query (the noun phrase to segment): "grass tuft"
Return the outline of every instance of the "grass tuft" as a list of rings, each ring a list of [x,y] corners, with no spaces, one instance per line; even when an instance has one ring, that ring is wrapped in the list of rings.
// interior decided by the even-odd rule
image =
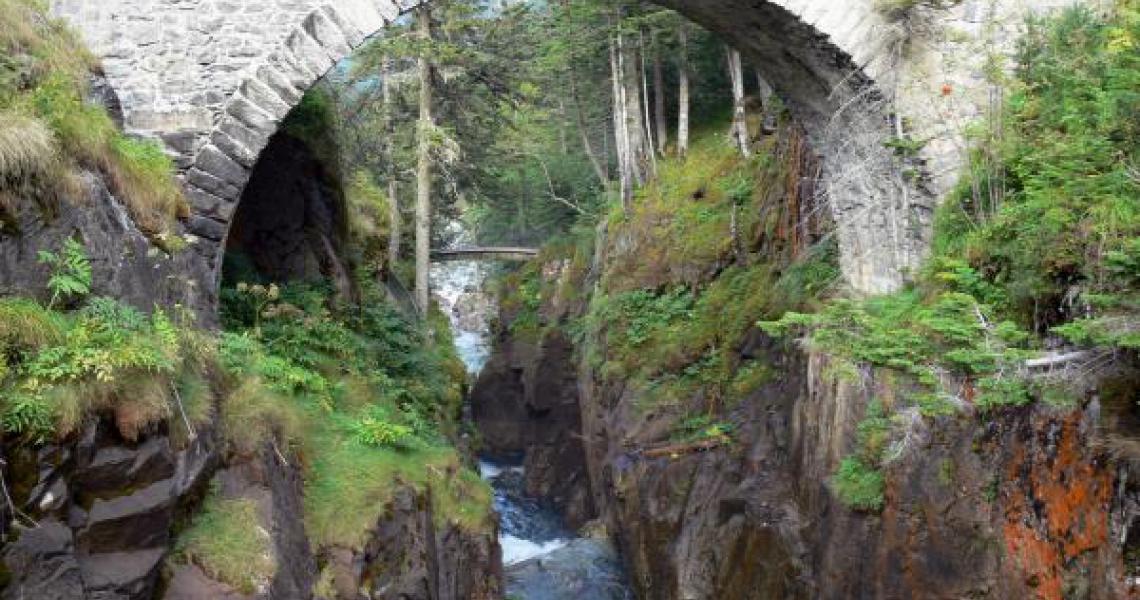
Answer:
[[[842,461],[839,469],[832,479],[832,484],[839,499],[847,507],[855,510],[870,511],[880,511],[884,504],[884,490],[885,484],[883,474],[873,467],[868,466],[859,459],[854,457],[848,457]]]
[[[201,568],[208,576],[232,586],[243,594],[251,594],[267,590],[276,567],[271,548],[270,533],[262,526],[256,501],[244,498],[226,499],[215,488],[207,498],[202,511],[195,517],[191,526],[181,534],[177,551],[181,557]]]

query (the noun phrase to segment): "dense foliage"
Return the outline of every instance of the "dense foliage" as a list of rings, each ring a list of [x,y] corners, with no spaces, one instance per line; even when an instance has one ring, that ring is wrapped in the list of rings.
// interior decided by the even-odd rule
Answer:
[[[729,443],[740,404],[774,379],[775,371],[765,360],[741,352],[759,319],[778,316],[790,308],[808,308],[839,279],[833,242],[823,236],[828,223],[804,217],[815,212],[797,182],[805,165],[799,133],[789,124],[757,145],[754,157],[743,158],[720,124],[698,130],[687,158],[663,158],[657,180],[638,192],[628,209],[612,208],[600,238],[593,227],[581,227],[547,245],[537,260],[503,277],[501,284],[502,307],[515,337],[539,340],[560,330],[570,333],[588,365],[604,380],[639,390],[643,412],[672,421],[671,441],[678,443]],[[590,273],[595,256],[605,256],[600,272]],[[591,277],[599,278],[597,287],[590,285]]]
[[[3,390],[0,406],[0,427],[6,432],[37,443],[76,432],[93,413],[110,412],[124,438],[135,439],[142,431],[180,412],[189,426],[190,415],[200,420],[209,408],[201,391],[214,351],[206,336],[193,328],[185,316],[156,309],[150,316],[108,298],[86,298],[92,282],[86,256],[78,242],[69,241],[59,253],[45,253],[41,258],[52,265],[53,271],[49,284],[54,295],[47,307],[25,298],[0,298],[0,384]],[[55,308],[61,296],[67,296],[75,310],[61,312]]]
[[[368,173],[387,198],[390,182],[395,181],[405,237],[411,236],[410,215],[416,185],[410,176],[415,161],[417,84],[413,72],[417,56],[428,55],[437,70],[433,87],[437,128],[433,135],[435,236],[443,242],[446,222],[461,215],[481,242],[538,245],[571,229],[579,220],[595,221],[608,210],[616,174],[611,107],[610,43],[618,30],[639,46],[647,70],[659,59],[663,64],[662,90],[649,81],[653,96],[661,95],[669,128],[676,125],[679,15],[644,3],[577,0],[553,3],[511,3],[503,9],[480,0],[450,0],[432,4],[436,38],[428,44],[411,36],[414,23],[399,24],[368,45],[331,78],[330,90],[339,108],[338,127],[348,169]],[[688,25],[694,124],[721,122],[731,106],[723,43],[701,29]],[[674,146],[659,148],[666,155]]]
[[[1135,344],[1135,323],[1113,318],[1137,307],[1135,265],[1140,258],[1140,204],[1137,200],[1140,172],[1136,164],[1140,130],[1140,14],[1135,7],[1122,6],[1115,18],[1105,20],[1086,9],[1072,9],[1048,20],[1032,22],[1018,55],[1018,76],[1006,112],[1006,127],[1002,140],[982,140],[999,148],[1001,168],[986,170],[976,162],[972,179],[965,183],[960,202],[946,206],[940,225],[941,253],[961,256],[993,285],[994,296],[985,299],[1037,331],[1080,317],[1093,317],[1099,330]]]

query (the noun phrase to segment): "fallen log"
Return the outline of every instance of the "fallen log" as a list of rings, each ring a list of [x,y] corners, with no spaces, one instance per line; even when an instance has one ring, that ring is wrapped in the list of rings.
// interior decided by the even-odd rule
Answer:
[[[1048,369],[1087,359],[1092,357],[1093,353],[1089,351],[1077,351],[1067,353],[1048,356],[1025,361],[1025,367],[1030,370]]]
[[[645,458],[655,458],[687,454],[710,451],[725,444],[725,440],[712,438],[696,442],[680,444],[674,444],[655,448],[647,449],[641,452],[641,456]]]

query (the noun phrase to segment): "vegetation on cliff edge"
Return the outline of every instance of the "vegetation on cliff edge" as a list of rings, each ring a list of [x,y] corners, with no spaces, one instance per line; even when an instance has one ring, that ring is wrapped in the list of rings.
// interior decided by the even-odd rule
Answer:
[[[1124,2],[1106,19],[1085,8],[1072,8],[1046,18],[1033,20],[1018,53],[1018,66],[999,131],[976,135],[977,150],[959,192],[937,213],[935,254],[910,289],[885,297],[862,300],[836,299],[815,313],[789,313],[780,320],[761,324],[773,334],[805,329],[807,344],[832,356],[841,373],[862,378],[859,367],[868,365],[900,373],[903,393],[884,415],[869,413],[860,430],[872,426],[898,433],[907,427],[902,409],[914,406],[929,417],[972,408],[988,412],[1045,398],[1049,403],[1071,405],[1081,393],[1083,377],[1093,372],[1084,362],[1061,366],[1049,376],[1031,376],[1025,360],[1063,342],[1094,350],[1093,355],[1140,349],[1140,268],[1140,171],[1136,167],[1140,122],[1140,12],[1134,2]],[[872,447],[862,438],[856,456],[846,460],[835,481],[841,498],[854,508],[873,509],[871,488],[883,482],[870,474],[890,463],[882,444]]]
[[[174,238],[175,219],[186,216],[188,208],[173,174],[173,166],[158,143],[123,136],[103,107],[88,100],[90,81],[99,65],[78,39],[63,24],[48,17],[40,3],[33,0],[0,0],[0,220],[6,230],[18,230],[17,213],[30,202],[48,219],[57,212],[60,201],[82,202],[85,198],[79,172],[86,170],[103,174],[117,198],[125,204],[139,229],[170,250],[180,246]]]

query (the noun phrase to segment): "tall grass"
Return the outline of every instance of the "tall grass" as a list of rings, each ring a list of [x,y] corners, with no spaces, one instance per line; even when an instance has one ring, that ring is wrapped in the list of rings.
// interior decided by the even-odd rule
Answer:
[[[209,576],[233,586],[243,594],[252,594],[267,587],[276,569],[269,532],[262,526],[257,501],[246,498],[224,498],[215,488],[207,499],[203,509],[179,540],[178,555],[203,569]]]

